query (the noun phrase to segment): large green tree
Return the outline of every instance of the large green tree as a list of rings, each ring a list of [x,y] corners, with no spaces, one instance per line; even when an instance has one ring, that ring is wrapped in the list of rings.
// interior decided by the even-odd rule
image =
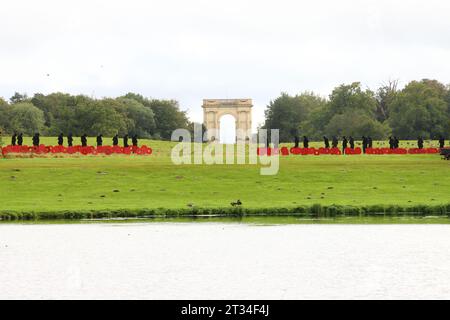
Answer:
[[[140,102],[134,99],[128,98],[117,98],[118,102],[122,105],[120,109],[117,109],[127,118],[128,124],[128,132],[131,134],[136,134],[142,138],[150,138],[154,135],[156,130],[156,126],[153,112],[151,108],[145,106]]]
[[[450,129],[450,122],[448,106],[446,99],[448,93],[444,85],[440,84],[438,81],[425,79],[421,81],[412,81],[400,92],[393,102],[391,108],[389,122],[393,130],[394,134],[403,139],[414,139],[420,136],[427,138],[435,138],[441,135],[448,136]]]
[[[292,141],[294,136],[299,134],[299,129],[300,123],[308,119],[309,115],[315,110],[323,108],[326,103],[324,99],[310,92],[306,92],[299,95],[291,96],[286,93],[282,93],[281,96],[270,102],[265,111],[265,116],[266,120],[263,129],[280,129],[279,136],[281,142],[285,142]]]
[[[33,104],[44,112],[45,124],[49,135],[56,135],[62,132],[71,132],[77,128],[78,124],[78,120],[75,115],[76,109],[80,103],[86,103],[93,100],[85,96],[75,96],[68,94],[57,92],[59,93],[52,93],[48,95],[44,95],[39,93],[36,94],[30,99]]]
[[[336,135],[336,136],[351,135],[358,137],[365,135],[369,135],[375,138],[385,138],[390,132],[390,127],[386,124],[382,124],[376,120],[377,108],[377,101],[373,92],[367,89],[363,90],[359,81],[348,85],[343,84],[333,90],[326,105],[324,107],[314,110],[308,120],[301,124],[302,131],[307,135],[315,139],[319,139],[323,135],[331,136]]]
[[[352,111],[347,111],[341,114],[335,114],[325,128],[325,132],[330,136],[352,136],[359,139],[363,136],[369,136],[375,139],[385,139],[391,131],[387,123],[383,124],[376,120],[366,114],[353,113]]]
[[[76,107],[75,116],[78,121],[73,133],[77,135],[86,134],[92,136],[100,134],[107,136],[112,136],[117,133],[122,135],[128,132],[128,124],[129,120],[121,113],[116,110],[122,107],[119,102],[114,99],[104,99],[100,100],[95,100],[82,102]]]
[[[8,106],[6,109],[6,121],[4,121],[4,130],[10,133],[13,132],[22,132],[26,135],[30,135],[37,132],[41,132],[45,128],[44,123],[44,116],[43,112],[32,104],[27,102],[21,102]]]
[[[163,140],[170,140],[173,131],[177,129],[188,129],[189,121],[186,112],[180,110],[179,107],[178,102],[174,100],[153,100],[150,102],[150,106],[154,113],[157,132]]]
[[[377,103],[373,92],[369,89],[363,90],[359,82],[356,82],[349,85],[342,85],[334,89],[329,98],[328,111],[330,118],[337,114],[342,114],[349,111],[370,116],[375,116]]]
[[[8,120],[7,112],[8,104],[4,99],[0,97],[0,147],[3,143],[2,136],[4,136],[6,134],[5,130],[5,126]]]
[[[187,129],[189,125],[189,121],[185,111],[181,111],[177,101],[173,100],[166,100],[148,99],[139,94],[133,93],[128,93],[123,97],[136,100],[153,111],[155,124],[156,128],[153,137],[159,139],[170,140],[172,132],[177,129]]]

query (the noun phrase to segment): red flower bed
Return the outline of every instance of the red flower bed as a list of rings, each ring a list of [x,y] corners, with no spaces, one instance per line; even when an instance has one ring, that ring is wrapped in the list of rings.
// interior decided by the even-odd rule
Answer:
[[[394,149],[386,148],[369,148],[365,150],[367,154],[383,155],[392,154],[402,155],[409,154],[435,154],[439,153],[439,149],[435,148],[429,148],[423,149],[413,148],[409,149],[401,148]]]
[[[152,149],[144,145],[141,147],[134,146],[125,148],[117,146],[100,146],[96,147],[92,146],[85,146],[87,147],[77,146],[68,147],[62,146],[49,146],[41,145],[37,147],[35,146],[31,147],[27,146],[7,146],[2,148],[0,147],[1,154],[5,156],[10,153],[31,154],[29,153],[42,154],[71,154],[94,155],[100,155],[123,154],[129,155],[131,154],[144,155],[148,155],[152,154]]]
[[[342,155],[341,149],[337,148],[324,148],[322,147],[317,149],[315,148],[295,148],[293,147],[289,149],[286,147],[282,147],[281,149],[273,148],[257,148],[257,155],[276,155],[280,153],[282,156],[295,155]],[[398,155],[415,154],[437,154],[441,151],[437,148],[429,148],[423,149],[413,148],[409,149],[401,148],[394,149],[386,148],[366,148],[366,154],[373,155],[383,155],[394,154]],[[346,148],[345,151],[345,155],[360,155],[363,153],[361,147],[354,148],[356,149]]]

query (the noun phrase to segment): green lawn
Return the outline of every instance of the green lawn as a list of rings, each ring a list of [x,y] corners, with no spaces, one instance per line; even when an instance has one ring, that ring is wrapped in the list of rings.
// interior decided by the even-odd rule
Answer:
[[[230,207],[230,202],[240,199],[244,208],[287,208],[312,204],[361,206],[366,205],[396,205],[405,206],[450,204],[450,162],[441,160],[438,155],[344,156],[297,156],[281,157],[279,174],[274,176],[260,176],[260,165],[172,165],[169,155],[172,143],[156,141],[139,141],[153,148],[154,154],[150,156],[84,156],[53,158],[0,158],[0,212],[35,212],[117,210],[122,209],[187,208],[191,206],[205,208],[219,208]],[[54,144],[55,138],[45,138],[41,141],[46,144]],[[24,143],[30,143],[28,137]],[[94,138],[89,141],[94,145]]]

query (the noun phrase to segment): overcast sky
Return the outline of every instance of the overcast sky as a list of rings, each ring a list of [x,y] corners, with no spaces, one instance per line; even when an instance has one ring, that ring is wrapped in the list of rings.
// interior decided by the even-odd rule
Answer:
[[[326,97],[337,84],[359,81],[373,89],[388,79],[399,79],[401,86],[413,79],[432,78],[450,84],[450,0],[409,1],[387,0],[330,0],[298,1],[278,0],[264,1],[227,0],[101,1],[1,0],[0,7],[0,95],[8,99],[16,91],[32,94],[59,91],[100,97],[121,95],[130,91],[137,92],[149,97],[179,100],[182,109],[188,110],[192,120],[202,121],[202,98],[254,98],[254,123],[262,122],[264,107],[282,91],[294,94],[310,89]]]

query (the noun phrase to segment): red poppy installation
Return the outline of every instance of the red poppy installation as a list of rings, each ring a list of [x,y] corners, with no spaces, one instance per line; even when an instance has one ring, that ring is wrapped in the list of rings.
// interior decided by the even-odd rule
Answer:
[[[68,147],[62,146],[48,146],[42,145],[38,146],[13,146],[9,145],[0,149],[1,152],[4,156],[10,153],[29,154],[66,154],[73,155],[71,154],[94,155],[103,155],[122,154],[129,155],[133,154],[140,155],[152,155],[152,149],[144,145],[140,147],[134,146],[130,147],[110,146],[100,146],[96,147],[92,146],[85,146],[87,147],[77,146]]]
[[[257,155],[266,155],[268,156],[281,154],[282,156],[297,155],[317,155],[315,156],[324,155],[343,155],[342,151],[338,148],[291,148],[284,147],[280,148],[257,148]],[[413,148],[408,149],[404,148],[391,149],[389,148],[366,148],[366,154],[371,155],[388,155],[393,154],[397,155],[416,154],[438,154],[441,150],[437,148],[427,148],[423,149]],[[358,147],[353,149],[349,148],[345,148],[345,155],[360,155],[363,153],[361,148]]]

